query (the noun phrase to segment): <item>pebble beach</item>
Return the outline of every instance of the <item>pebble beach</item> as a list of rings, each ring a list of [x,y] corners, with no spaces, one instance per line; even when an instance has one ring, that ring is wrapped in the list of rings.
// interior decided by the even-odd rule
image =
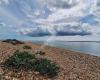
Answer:
[[[38,72],[28,71],[27,72],[25,71],[16,72],[12,70],[12,71],[5,69],[2,68],[2,66],[0,66],[0,78],[1,78],[0,80],[100,80],[100,57],[87,54],[78,52],[75,52],[70,50],[64,49],[53,47],[47,46],[43,46],[45,47],[41,50],[43,51],[47,54],[43,55],[38,55],[39,57],[46,58],[50,60],[55,62],[56,63],[60,66],[60,70],[57,76],[53,78],[49,78],[39,75],[39,73]],[[11,55],[17,50],[23,51],[27,51],[33,54],[34,54],[34,50],[39,49],[43,45],[37,44],[35,44],[31,42],[24,42],[24,44],[12,45],[12,44],[0,41],[0,64],[10,55]],[[26,50],[21,47],[25,45],[28,45],[32,47],[32,49],[30,50]]]

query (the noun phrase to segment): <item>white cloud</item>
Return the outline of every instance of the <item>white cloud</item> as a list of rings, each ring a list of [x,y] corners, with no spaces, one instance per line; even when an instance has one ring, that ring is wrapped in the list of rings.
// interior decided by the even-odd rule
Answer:
[[[100,1],[98,0],[34,0],[33,2],[37,3],[36,4],[32,3],[32,0],[21,0],[21,2],[17,0],[12,0],[13,2],[12,1],[13,6],[11,6],[10,2],[7,0],[0,0],[0,3],[10,3],[6,5],[9,7],[10,5],[10,10],[6,7],[5,9],[5,5],[0,8],[0,16],[1,16],[5,19],[11,24],[15,24],[14,26],[15,28],[15,26],[17,27],[18,31],[19,32],[23,34],[36,34],[33,32],[38,32],[37,34],[41,32],[42,34],[42,32],[46,34],[47,33],[51,34],[55,34],[59,32],[66,32],[66,34],[71,32],[76,34],[77,33],[78,35],[82,34],[82,31],[86,33],[89,33],[96,34],[100,32],[100,27],[99,29],[100,23]],[[93,19],[94,20],[99,23],[96,24],[98,25],[91,25],[89,21],[86,23],[84,23],[80,20],[83,18],[88,15],[92,15],[94,16]],[[14,13],[13,9],[16,9],[17,7],[18,9],[17,13]],[[19,14],[23,15],[23,17],[21,20]],[[16,2],[17,2],[17,6],[14,6]],[[23,25],[28,26],[24,28],[22,27],[24,27]],[[17,23],[18,24],[21,26],[16,26]],[[34,23],[36,25],[34,26]],[[33,28],[35,27],[36,27],[37,28]],[[9,20],[10,18],[10,22]]]
[[[0,0],[0,4],[5,3],[5,4],[9,4],[9,0]]]
[[[63,8],[68,8],[73,6],[76,5],[79,0],[37,0],[44,5],[48,5],[46,6],[50,7]]]
[[[69,23],[61,24],[57,25],[59,24],[50,24],[44,25],[46,24],[41,24],[41,25],[35,28],[33,27],[34,28],[30,28],[26,29],[28,28],[23,28],[17,31],[20,33],[25,35],[34,36],[39,36],[43,35],[41,36],[54,35],[60,35],[58,36],[63,35],[61,36],[68,35],[89,35],[93,33],[91,29],[89,29],[90,27],[90,25],[89,25],[84,24],[81,28],[81,25],[83,25],[75,22],[71,23]]]

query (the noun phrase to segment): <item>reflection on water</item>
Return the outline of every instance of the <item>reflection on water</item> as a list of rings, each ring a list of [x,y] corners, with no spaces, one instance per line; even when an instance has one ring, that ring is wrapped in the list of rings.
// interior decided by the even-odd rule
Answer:
[[[52,46],[57,47],[68,49],[75,51],[83,52],[88,54],[97,55],[95,56],[100,56],[100,43],[98,42],[67,42],[55,41],[51,41],[53,42],[49,42],[48,45]],[[35,42],[38,43],[44,43],[41,41],[37,41],[39,42]]]

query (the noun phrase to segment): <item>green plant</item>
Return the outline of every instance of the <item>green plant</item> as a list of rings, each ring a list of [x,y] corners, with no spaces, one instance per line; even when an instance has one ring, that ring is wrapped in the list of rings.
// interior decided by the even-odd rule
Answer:
[[[31,49],[31,47],[27,45],[23,46],[23,49]]]
[[[42,75],[45,75],[49,77],[53,77],[57,75],[59,71],[59,67],[56,65],[58,64],[56,64],[51,61],[47,59],[40,58],[36,58],[35,55],[30,54],[27,52],[20,52],[17,50],[14,54],[7,59],[6,59],[4,63],[4,67],[8,68],[9,69],[24,70],[34,70],[38,72]]]
[[[53,64],[50,60],[44,59],[37,59],[35,63],[35,70],[39,72],[40,74],[45,75],[49,77],[53,77],[56,76],[59,71],[59,67],[54,63]]]
[[[21,52],[17,51],[14,53],[15,54],[11,56],[7,59],[6,59],[4,63],[5,67],[19,69],[23,69],[28,70],[33,68],[33,66],[35,59],[35,55],[30,54],[27,52]]]

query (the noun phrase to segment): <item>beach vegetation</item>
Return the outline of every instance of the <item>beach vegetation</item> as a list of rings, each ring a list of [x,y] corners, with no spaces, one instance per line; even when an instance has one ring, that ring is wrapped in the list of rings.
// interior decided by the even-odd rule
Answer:
[[[24,44],[23,49],[31,49],[31,46],[25,45]]]
[[[59,71],[59,66],[55,63],[50,60],[42,58],[36,58],[36,55],[32,54],[31,54],[28,52],[23,51],[25,52],[21,52],[17,50],[18,51],[14,52],[14,54],[6,59],[3,64],[5,65],[3,66],[7,68],[5,69],[15,69],[19,71],[20,70],[26,70],[26,71],[30,70],[33,71],[31,70],[38,72],[40,73],[38,74],[44,75],[48,77],[53,77],[57,75]]]

